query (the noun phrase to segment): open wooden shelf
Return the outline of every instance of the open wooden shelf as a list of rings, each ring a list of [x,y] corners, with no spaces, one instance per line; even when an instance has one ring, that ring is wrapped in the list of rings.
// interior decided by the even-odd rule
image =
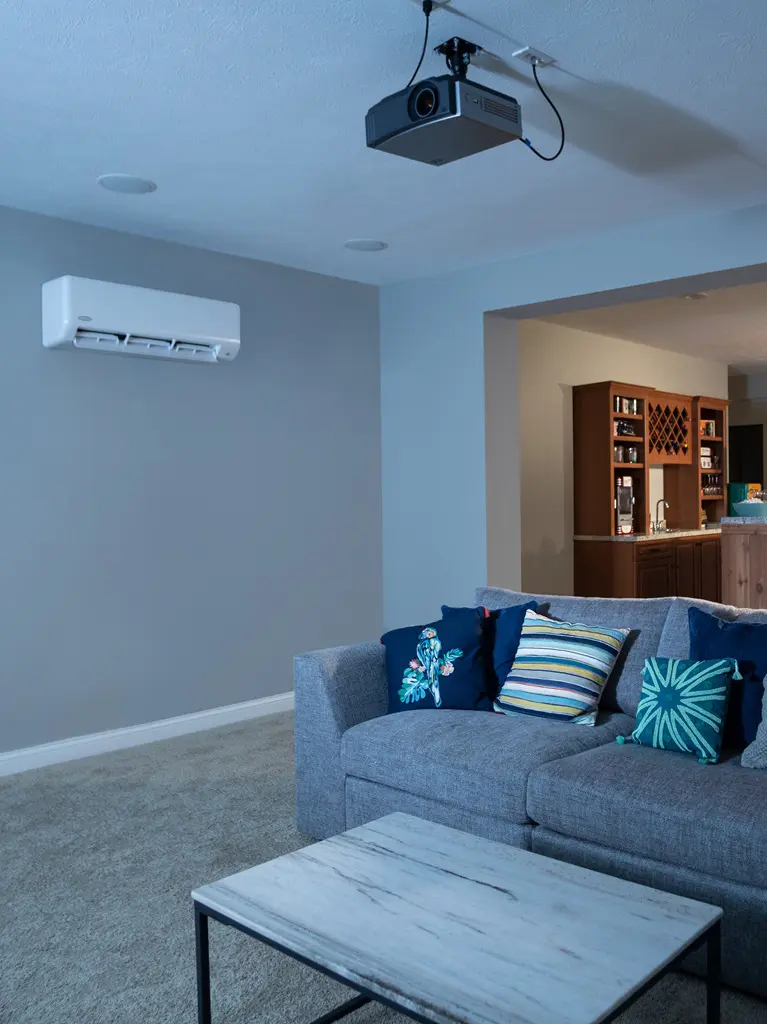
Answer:
[[[573,387],[573,445],[574,525],[576,534],[609,537],[615,535],[616,527],[615,501],[617,481],[622,476],[630,477],[633,483],[634,505],[633,527],[636,532],[646,533],[649,528],[649,490],[647,476],[647,388],[620,381],[603,381]],[[617,399],[636,401],[638,411],[624,412],[615,409]],[[614,433],[620,424],[634,430],[634,434]],[[628,461],[628,449],[634,449],[638,462]],[[623,461],[616,461],[615,448],[623,449]]]
[[[695,397],[695,460],[697,464],[697,479],[700,492],[699,509],[707,511],[706,522],[714,523],[727,513],[727,459],[728,405],[727,401],[701,397]],[[716,447],[716,453],[719,458],[719,468],[705,469],[700,464],[701,448],[709,446],[713,443]],[[722,494],[704,494],[702,490],[704,478],[717,478],[710,481],[713,485],[722,487]],[[699,426],[702,421],[714,422],[715,435],[700,434]]]

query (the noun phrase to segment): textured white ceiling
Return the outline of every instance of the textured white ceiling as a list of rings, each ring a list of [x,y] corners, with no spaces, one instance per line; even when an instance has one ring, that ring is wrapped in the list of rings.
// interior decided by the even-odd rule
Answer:
[[[693,212],[746,206],[767,199],[767,134],[764,129],[764,52],[767,6],[760,0],[560,0],[556,2],[461,0],[433,15],[433,44],[459,32],[492,52],[472,77],[519,98],[526,130],[540,149],[552,151],[558,142],[554,117],[532,85],[528,68],[511,60],[512,50],[527,43],[558,57],[561,66],[541,73],[563,110],[570,142],[561,160],[546,165],[517,143],[439,169],[365,149],[364,116],[368,106],[407,83],[420,49],[424,17],[413,0],[337,0],[286,4],[283,0],[4,0],[0,22],[0,203],[97,224],[379,283],[492,261],[619,225]],[[99,173],[130,172],[157,180],[159,191],[146,197],[110,195],[94,184]],[[383,254],[353,253],[341,248],[345,238],[380,237],[391,245]],[[443,73],[441,59],[430,53],[423,73]]]
[[[728,364],[734,370],[741,373],[767,372],[767,284],[752,284],[712,291],[703,300],[691,300],[680,297],[640,301],[542,318],[552,323],[661,348]]]

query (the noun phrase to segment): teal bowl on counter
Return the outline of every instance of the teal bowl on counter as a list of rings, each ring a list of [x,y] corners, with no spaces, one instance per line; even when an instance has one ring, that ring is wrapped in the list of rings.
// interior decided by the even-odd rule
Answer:
[[[753,502],[743,501],[741,502],[735,502],[733,505],[736,517],[747,518],[755,518],[767,520],[767,502]]]

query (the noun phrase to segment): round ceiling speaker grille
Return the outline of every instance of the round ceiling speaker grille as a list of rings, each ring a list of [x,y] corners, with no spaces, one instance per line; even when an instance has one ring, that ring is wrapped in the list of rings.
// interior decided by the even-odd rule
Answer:
[[[107,190],[123,194],[130,194],[134,195],[151,193],[157,189],[157,185],[151,180],[128,174],[116,173],[102,175],[97,179],[99,184]]]
[[[353,251],[368,252],[376,252],[384,250],[388,248],[388,244],[380,240],[360,238],[358,239],[350,239],[344,243],[345,247]]]

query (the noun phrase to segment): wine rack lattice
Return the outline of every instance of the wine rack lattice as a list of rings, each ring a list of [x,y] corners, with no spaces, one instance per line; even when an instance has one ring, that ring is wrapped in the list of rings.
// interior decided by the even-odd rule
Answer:
[[[647,446],[649,463],[689,463],[691,459],[690,445],[691,441],[690,429],[691,421],[690,409],[686,402],[660,401],[648,401],[648,439]]]

